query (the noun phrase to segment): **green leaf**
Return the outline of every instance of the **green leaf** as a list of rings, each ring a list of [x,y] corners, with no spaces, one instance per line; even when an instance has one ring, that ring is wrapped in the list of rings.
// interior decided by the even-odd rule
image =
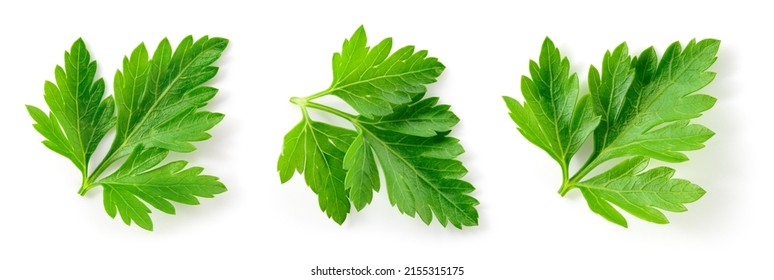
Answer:
[[[382,167],[391,204],[396,205],[401,212],[413,217],[417,213],[424,222],[428,224],[432,221],[433,214],[444,227],[448,222],[458,228],[477,225],[478,215],[475,207],[479,202],[468,194],[475,189],[473,185],[460,179],[467,173],[467,169],[458,161],[454,159],[464,151],[458,140],[444,135],[440,135],[433,137],[418,137],[381,129],[363,124],[361,132],[377,156]]]
[[[396,108],[394,113],[386,116],[376,117],[372,120],[363,119],[363,122],[369,122],[377,128],[384,130],[388,130],[414,136],[427,137],[431,137],[436,135],[440,132],[450,131],[453,126],[457,124],[459,120],[456,115],[449,110],[451,106],[445,105],[437,105],[439,99],[435,97],[423,99],[415,103],[402,105]]]
[[[291,179],[296,170],[300,173],[304,173],[304,177],[308,185],[318,196],[318,202],[322,211],[339,224],[344,222],[350,209],[350,204],[344,184],[346,173],[343,167],[344,156],[347,146],[351,145],[356,132],[342,128],[318,122],[306,118],[285,136],[285,146],[278,162],[278,167],[283,183]]]
[[[392,38],[385,39],[372,48],[367,46],[367,37],[362,25],[352,36],[349,40],[345,40],[341,53],[335,53],[333,57],[333,82],[326,92],[339,97],[364,116],[383,116],[392,112],[392,106],[411,102],[413,97],[425,93],[427,84],[434,83],[445,67],[435,58],[427,57],[427,51],[414,51],[414,46],[407,46],[399,49],[391,54]]]
[[[610,221],[625,227],[627,223],[620,213],[608,204],[612,203],[639,218],[652,222],[662,224],[668,223],[666,216],[656,208],[674,212],[688,211],[683,204],[693,202],[697,200],[704,195],[705,191],[698,186],[682,179],[672,179],[675,170],[667,167],[659,167],[642,172],[647,167],[648,159],[643,157],[635,157],[626,160],[607,171],[586,181],[578,183],[577,187],[586,199],[591,210],[601,215]]]
[[[215,176],[201,175],[203,168],[197,167],[185,169],[187,161],[175,161],[154,169],[168,154],[166,150],[158,148],[147,149],[139,146],[114,173],[99,181],[104,187],[103,199],[106,211],[113,218],[117,211],[128,226],[131,221],[144,229],[151,230],[153,226],[149,215],[150,211],[144,204],[148,204],[168,214],[175,214],[175,209],[170,201],[191,205],[199,204],[197,197],[211,198],[215,195],[226,191],[225,187]]]
[[[55,82],[46,81],[44,89],[46,102],[51,111],[48,115],[38,108],[31,106],[27,107],[30,114],[35,121],[34,128],[47,139],[42,142],[52,150],[70,159],[83,174],[87,173],[88,163],[98,144],[116,121],[113,115],[114,103],[111,97],[103,98],[105,87],[103,79],[94,80],[97,69],[97,63],[91,60],[90,55],[82,39],[78,39],[64,56],[65,61],[64,66],[57,66],[55,70]]]
[[[211,137],[206,132],[221,120],[224,115],[198,110],[216,95],[217,89],[202,85],[217,74],[217,67],[211,66],[220,56],[227,44],[225,39],[204,37],[196,41],[190,36],[183,40],[174,53],[166,38],[162,41],[150,60],[144,44],[140,44],[129,57],[124,58],[123,69],[115,74],[115,104],[112,96],[103,99],[105,86],[102,79],[95,80],[96,62],[92,61],[84,43],[79,39],[65,55],[65,67],[56,67],[56,83],[46,82],[45,98],[51,112],[47,113],[33,106],[26,107],[35,122],[34,128],[45,137],[44,145],[70,159],[81,171],[83,179],[79,193],[83,195],[93,188],[101,185],[104,190],[104,205],[108,214],[114,218],[118,213],[126,224],[133,222],[144,229],[152,230],[149,205],[172,215],[176,212],[170,201],[186,204],[198,204],[198,197],[209,197],[227,190],[214,176],[200,175],[202,168],[197,167],[185,169],[186,161],[176,161],[156,168],[170,151],[189,152],[196,148],[189,142],[205,140]],[[88,161],[106,133],[115,126],[116,136],[110,149],[94,170],[89,170]],[[127,160],[111,175],[101,178],[102,174],[119,160],[128,156]]]
[[[115,74],[116,102],[118,113],[117,135],[112,148],[115,154],[114,158],[121,158],[130,152],[138,145],[149,147],[158,147],[177,152],[190,152],[196,149],[190,142],[209,139],[210,135],[206,132],[223,119],[222,114],[196,110],[204,105],[218,93],[216,89],[202,85],[216,75],[218,68],[212,65],[221,55],[228,43],[227,39],[204,37],[194,42],[193,37],[187,36],[173,52],[167,39],[162,40],[150,61],[144,44],[140,44],[123,63],[123,70]]]
[[[594,145],[595,151],[599,151],[607,145],[610,137],[616,133],[615,129],[621,128],[618,124],[624,107],[624,101],[627,93],[634,79],[635,71],[632,65],[632,59],[628,54],[628,47],[624,42],[611,53],[609,51],[605,53],[602,64],[603,73],[600,75],[599,71],[591,65],[588,79],[591,97],[594,101],[594,112],[601,117],[599,125],[594,132]]]
[[[319,197],[321,208],[338,223],[342,223],[352,203],[359,212],[373,200],[373,192],[380,190],[380,165],[390,201],[399,211],[412,217],[417,215],[428,225],[434,218],[443,226],[450,224],[458,228],[478,225],[477,200],[469,195],[475,188],[462,178],[468,170],[455,158],[464,152],[458,140],[447,135],[459,120],[448,105],[438,104],[439,98],[424,98],[426,84],[434,81],[444,67],[434,58],[426,58],[426,50],[412,55],[413,48],[404,48],[388,57],[391,40],[386,40],[369,50],[365,43],[365,32],[361,27],[350,40],[346,41],[342,53],[334,55],[334,85],[331,89],[303,98],[295,97],[290,100],[301,108],[303,120],[285,136],[283,151],[279,158],[278,169],[282,182],[288,182],[296,171],[305,175],[305,181]],[[312,121],[308,109],[320,110],[345,119],[353,125],[355,131]],[[356,116],[311,100],[330,94],[339,96],[361,114]],[[362,98],[369,103],[351,102],[355,97]],[[334,201],[337,208],[332,211],[327,201]],[[359,78],[364,82],[339,83]],[[339,91],[343,84],[350,89],[345,92]]]
[[[343,167],[347,170],[345,181],[345,188],[349,190],[349,196],[358,211],[362,210],[364,207],[372,201],[374,191],[378,192],[381,184],[373,151],[369,142],[365,140],[363,135],[359,134],[349,147],[345,155],[343,163]]]
[[[599,123],[599,117],[593,115],[591,102],[585,97],[579,98],[579,86],[577,74],[569,74],[570,67],[568,58],[562,56],[551,40],[546,38],[541,49],[539,62],[530,61],[530,68],[531,78],[523,76],[521,85],[522,91],[526,100],[523,106],[511,98],[506,98],[506,103],[511,111],[510,116],[520,128],[520,132],[524,135],[530,135],[527,139],[545,150],[565,169],[573,156]]]
[[[708,39],[698,43],[691,41],[683,51],[679,43],[672,44],[666,51],[662,59],[655,68],[657,58],[652,48],[647,50],[637,59],[633,59],[635,74],[637,82],[632,84],[627,91],[619,91],[618,95],[626,95],[621,114],[616,118],[610,117],[613,129],[603,135],[606,144],[596,149],[603,159],[639,155],[669,162],[681,162],[689,159],[681,152],[703,148],[704,142],[714,135],[712,131],[698,124],[690,124],[689,120],[698,117],[713,106],[716,100],[711,96],[694,93],[709,84],[715,78],[715,73],[706,71],[715,61],[720,41]]]
[[[604,55],[601,71],[592,66],[589,72],[589,94],[581,96],[576,109],[568,108],[577,92],[577,81],[570,77],[570,87],[564,83],[569,64],[566,59],[559,62],[558,51],[548,39],[543,46],[539,66],[534,62],[530,63],[531,78],[522,78],[522,92],[526,100],[523,105],[514,99],[505,97],[511,116],[525,137],[562,164],[563,182],[560,192],[562,196],[575,187],[580,190],[592,211],[619,225],[628,226],[626,219],[613,207],[611,203],[639,218],[656,223],[668,223],[667,218],[658,209],[676,212],[686,211],[684,204],[698,200],[705,193],[700,187],[684,180],[672,178],[674,170],[665,166],[644,171],[650,158],[673,163],[689,159],[683,152],[703,148],[705,143],[714,133],[705,127],[690,122],[714,105],[715,97],[696,93],[714,79],[715,73],[707,71],[716,59],[720,41],[707,39],[698,42],[692,41],[683,49],[678,41],[669,47],[660,62],[654,48],[648,48],[638,57],[631,57],[625,43]],[[570,178],[567,165],[577,149],[585,140],[585,134],[593,130],[594,150],[583,166]],[[614,167],[589,180],[582,179],[603,163],[617,158],[627,158]],[[563,94],[563,88],[570,88],[569,94]],[[592,105],[593,111],[584,108]]]

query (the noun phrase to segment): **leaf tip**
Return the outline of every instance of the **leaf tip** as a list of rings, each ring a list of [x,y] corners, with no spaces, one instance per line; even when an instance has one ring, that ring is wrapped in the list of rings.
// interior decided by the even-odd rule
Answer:
[[[696,190],[696,198],[692,201],[690,202],[696,201],[702,197],[706,194],[706,190],[705,190],[697,185],[695,185],[697,189]]]
[[[144,224],[134,223],[136,224],[142,228],[150,232],[153,232],[154,230],[153,225],[154,224],[150,223],[146,225]]]
[[[44,112],[40,109],[32,105],[26,104],[25,107],[30,115],[38,115]]]
[[[615,48],[612,54],[617,57],[626,56],[628,57],[628,45],[626,41],[624,41]]]
[[[217,40],[218,43],[223,45],[224,47],[228,45],[230,42],[230,40],[226,38],[220,37],[214,37],[210,39],[213,40]]]
[[[225,115],[225,114],[217,112],[213,112],[210,114],[210,118],[211,118],[213,123],[216,124],[220,122],[224,119]]]
[[[551,40],[549,36],[546,36],[543,41],[543,45],[547,45],[548,44],[553,45],[553,41]]]
[[[361,24],[356,30],[353,35],[352,38],[353,39],[357,37],[365,37],[366,35],[366,34],[365,30],[364,25]]]
[[[85,42],[82,37],[78,37],[74,42],[71,47],[71,52],[74,50],[82,48],[85,49]]]
[[[339,226],[343,226],[343,224],[346,219],[346,214],[342,215],[332,215],[331,217]]]

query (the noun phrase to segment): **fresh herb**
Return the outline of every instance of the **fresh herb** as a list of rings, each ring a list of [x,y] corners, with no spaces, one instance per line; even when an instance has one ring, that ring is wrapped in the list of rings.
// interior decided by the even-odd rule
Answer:
[[[627,220],[613,207],[611,203],[639,218],[659,224],[669,223],[666,217],[659,209],[676,212],[687,211],[683,204],[697,201],[706,191],[684,179],[672,179],[675,170],[666,166],[645,170],[650,159],[673,163],[689,160],[683,152],[700,149],[714,133],[702,125],[689,123],[715,104],[716,99],[710,96],[695,93],[714,80],[715,74],[706,70],[716,61],[719,41],[711,39],[689,42],[684,49],[678,41],[668,47],[660,61],[652,46],[636,57],[630,56],[625,42],[604,55],[601,72],[592,66],[588,78],[590,94],[579,95],[579,82],[576,74],[570,74],[569,60],[563,56],[548,37],[542,46],[539,62],[530,61],[529,69],[531,77],[522,77],[521,86],[525,102],[521,103],[509,97],[504,97],[512,118],[525,138],[545,151],[562,167],[563,182],[559,192],[563,196],[572,189],[580,190],[591,210],[616,224],[627,227]],[[570,160],[586,140],[593,134],[593,152],[584,165],[570,178],[568,171]],[[619,158],[626,158],[608,170],[599,170],[599,174],[589,179],[583,179],[603,163]]]
[[[65,55],[64,67],[57,66],[55,70],[55,82],[45,82],[45,100],[50,110],[48,114],[33,106],[26,106],[35,123],[33,127],[45,137],[43,145],[71,160],[81,172],[82,182],[79,194],[84,195],[92,188],[102,186],[105,211],[113,218],[118,214],[128,226],[131,222],[147,230],[153,229],[148,205],[169,214],[175,214],[174,202],[192,205],[199,204],[197,197],[209,198],[227,190],[217,177],[200,174],[204,170],[199,167],[185,168],[187,161],[178,160],[157,167],[166,157],[169,152],[191,152],[196,149],[191,142],[206,140],[211,136],[206,132],[223,119],[222,114],[199,110],[216,95],[217,89],[203,85],[217,74],[218,68],[211,65],[218,59],[228,43],[226,39],[204,37],[196,41],[190,36],[184,39],[174,52],[167,39],[162,40],[151,59],[144,44],[140,44],[123,62],[123,70],[116,73],[114,83],[115,95],[103,98],[106,86],[102,78],[95,80],[97,64],[93,61],[83,41],[79,38]],[[115,128],[116,136],[107,153],[94,170],[90,172],[89,163],[95,150],[108,131]],[[112,174],[102,177],[103,173],[122,159],[126,159]]]
[[[389,37],[373,47],[366,46],[366,34],[362,25],[350,39],[344,42],[342,52],[333,55],[333,83],[325,90],[304,98],[294,97],[290,101],[299,106],[302,113],[302,120],[285,136],[283,150],[278,163],[278,169],[282,183],[291,179],[295,172],[303,173],[306,182],[317,195],[320,208],[339,225],[345,221],[352,204],[359,211],[372,201],[373,192],[380,189],[380,178],[376,158],[381,166],[391,204],[397,206],[399,211],[413,217],[417,214],[428,225],[434,216],[444,227],[449,223],[458,228],[477,225],[478,214],[475,208],[479,201],[468,195],[475,187],[461,179],[468,170],[455,158],[464,151],[457,139],[447,136],[458,120],[447,105],[438,105],[438,98],[424,98],[427,84],[433,83],[445,68],[436,58],[428,57],[426,51],[415,51],[413,46],[403,47],[391,54],[392,41]],[[308,113],[309,108],[329,113],[350,122],[354,129],[345,128],[313,120]],[[341,98],[359,114],[355,115],[313,101],[328,94]]]

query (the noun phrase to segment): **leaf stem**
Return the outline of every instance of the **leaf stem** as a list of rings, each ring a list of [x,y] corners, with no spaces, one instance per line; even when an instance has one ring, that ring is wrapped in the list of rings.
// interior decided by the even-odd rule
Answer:
[[[91,189],[87,186],[90,184],[90,181],[87,175],[87,171],[88,167],[82,170],[82,183],[80,189],[78,190],[78,194],[82,196],[84,196],[88,190],[89,189]]]
[[[91,184],[88,179],[85,179],[82,183],[82,184],[78,192],[79,195],[83,196],[91,189],[96,186]]]
[[[117,160],[118,159],[114,159],[115,155],[115,151],[119,150],[121,149],[111,149],[103,160],[99,163],[97,167],[88,178],[88,181],[92,182],[96,180],[109,166]]]
[[[321,104],[313,102],[307,102],[306,107],[317,109],[326,112],[330,113],[343,118],[353,123],[354,124],[358,123],[357,117],[355,115],[347,113],[331,107]]]
[[[308,101],[314,100],[315,99],[326,95],[330,93],[331,92],[330,89],[326,89],[326,90],[316,93],[305,98]]]
[[[566,193],[573,188],[573,184],[569,181],[568,168],[567,164],[560,164],[562,171],[562,175],[563,181],[561,186],[558,192],[561,196],[565,196]]]
[[[326,90],[316,93],[306,97],[291,97],[290,102],[297,105],[302,107],[306,107],[306,106],[310,101],[326,95],[330,93],[330,89],[326,89]]]
[[[602,157],[597,156],[593,156],[589,158],[589,159],[576,173],[571,179],[570,177],[570,183],[576,183],[583,179],[584,175],[585,176],[591,171],[605,161]]]
[[[349,121],[354,125],[360,125],[356,115],[350,114],[328,106],[319,103],[311,102],[313,100],[331,93],[333,89],[329,88],[320,92],[304,97],[291,97],[290,102],[299,106],[304,114],[304,118],[308,118],[308,114],[306,110],[307,107],[316,109],[336,115],[345,119]]]
[[[589,173],[598,166],[606,160],[604,156],[599,156],[603,153],[596,153],[591,155],[584,165],[570,178],[568,180],[567,171],[567,167],[562,164],[563,178],[563,182],[562,186],[559,191],[559,195],[563,196],[570,190]]]
[[[81,187],[78,192],[82,197],[91,189],[99,185],[92,182],[96,182],[99,176],[112,164],[120,158],[115,158],[116,151],[120,150],[124,147],[120,147],[117,149],[110,149],[106,155],[101,162],[100,162],[92,173],[92,174],[87,177],[84,171]]]

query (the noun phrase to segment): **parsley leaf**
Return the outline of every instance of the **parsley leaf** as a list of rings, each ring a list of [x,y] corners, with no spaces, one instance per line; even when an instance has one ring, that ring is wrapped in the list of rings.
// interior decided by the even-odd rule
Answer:
[[[678,41],[668,47],[660,61],[652,46],[636,57],[630,56],[625,43],[604,55],[601,71],[592,66],[588,78],[590,94],[580,96],[577,76],[569,73],[569,61],[561,55],[550,39],[546,38],[541,50],[539,62],[530,61],[530,77],[522,77],[522,91],[525,101],[521,103],[510,97],[503,98],[519,131],[525,138],[545,151],[560,164],[563,174],[563,183],[559,193],[563,195],[576,188],[581,191],[591,210],[610,221],[625,227],[628,222],[610,203],[639,218],[656,223],[664,224],[669,222],[659,209],[676,212],[686,211],[684,204],[698,200],[705,193],[702,188],[685,180],[672,178],[675,171],[668,167],[658,167],[645,171],[650,159],[668,162],[681,162],[689,159],[683,152],[700,149],[714,133],[703,125],[689,123],[714,105],[715,98],[697,92],[711,82],[716,74],[707,70],[715,62],[720,41],[709,39],[689,42],[684,49]],[[569,163],[579,148],[593,133],[594,149],[586,163],[570,178],[568,170]],[[612,168],[586,180],[584,178],[602,163],[619,158],[626,158]]]
[[[115,106],[112,97],[103,98],[106,83],[101,79],[94,81],[97,68],[96,62],[90,60],[90,56],[83,41],[79,39],[74,43],[69,52],[65,52],[65,67],[57,66],[55,70],[55,82],[46,81],[44,86],[45,100],[52,111],[48,114],[33,106],[27,106],[29,112],[36,123],[33,127],[47,139],[42,143],[47,147],[71,160],[84,175],[88,172],[87,166],[91,156],[104,136],[115,123],[114,110]]]
[[[58,66],[55,71],[56,83],[45,82],[45,100],[50,109],[48,114],[33,106],[26,106],[35,123],[33,127],[45,137],[44,145],[71,160],[82,173],[82,184],[79,194],[84,195],[92,188],[102,185],[105,210],[112,218],[119,214],[127,226],[133,222],[144,229],[153,230],[148,204],[168,214],[175,214],[175,209],[170,201],[186,204],[198,204],[198,197],[212,197],[227,190],[216,177],[199,174],[204,170],[198,167],[185,169],[186,161],[176,161],[157,167],[166,157],[169,151],[188,153],[196,149],[191,142],[206,140],[211,136],[206,132],[223,118],[222,114],[198,110],[216,95],[217,89],[202,85],[214,77],[218,68],[212,65],[220,56],[228,43],[226,39],[204,37],[196,41],[190,36],[184,39],[174,52],[167,39],[162,40],[151,59],[144,44],[140,44],[123,62],[123,69],[116,73],[114,82],[115,94],[103,99],[105,85],[101,78],[95,81],[96,62],[92,61],[84,41],[79,38],[65,55],[65,68]],[[107,132],[116,127],[116,136],[108,152],[92,172],[87,165],[95,149]],[[122,159],[127,159],[112,174],[100,177],[108,168]]]
[[[364,28],[360,27],[349,40],[345,40],[341,53],[335,53],[333,59],[333,81],[331,85],[324,93],[340,97],[362,115],[367,117],[382,116],[392,113],[392,105],[410,102],[415,96],[424,94],[426,90],[425,85],[435,82],[445,67],[435,58],[427,58],[427,51],[422,50],[414,52],[414,46],[407,46],[399,49],[390,55],[392,44],[392,38],[385,39],[372,48],[366,46],[367,39]]]
[[[278,162],[278,169],[282,183],[289,181],[296,172],[303,174],[306,182],[317,195],[321,210],[339,224],[344,222],[353,205],[359,211],[371,202],[375,191],[379,191],[381,182],[377,165],[381,166],[390,203],[397,206],[399,211],[412,217],[418,215],[427,225],[435,218],[443,227],[450,223],[457,228],[478,225],[477,200],[468,194],[475,189],[471,184],[461,179],[468,170],[456,159],[464,150],[457,139],[447,136],[459,120],[447,105],[438,105],[438,98],[424,98],[427,84],[434,83],[445,67],[436,58],[428,57],[426,51],[415,51],[412,46],[404,47],[391,54],[392,40],[388,38],[373,47],[367,47],[365,31],[362,25],[343,46],[342,52],[334,54],[333,61],[334,82],[327,90],[304,98],[294,97],[290,101],[299,106],[302,113],[302,120],[285,136],[283,149]],[[349,121],[355,129],[340,127],[312,120],[308,112],[310,108],[329,113]],[[355,115],[312,101],[326,95],[338,96],[360,114]]]

